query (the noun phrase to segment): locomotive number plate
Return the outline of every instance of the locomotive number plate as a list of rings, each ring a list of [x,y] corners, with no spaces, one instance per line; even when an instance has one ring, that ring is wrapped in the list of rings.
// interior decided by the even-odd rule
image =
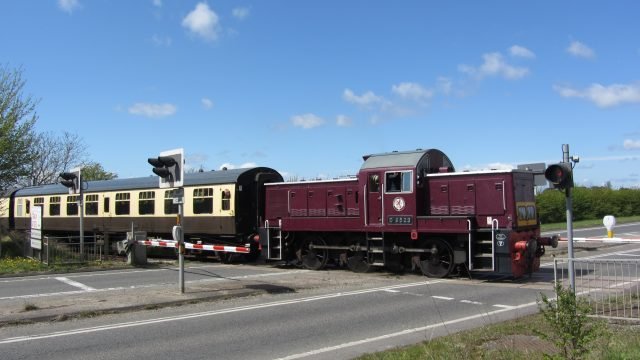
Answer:
[[[388,221],[386,222],[390,225],[412,225],[413,221],[413,220],[412,216],[388,216]]]

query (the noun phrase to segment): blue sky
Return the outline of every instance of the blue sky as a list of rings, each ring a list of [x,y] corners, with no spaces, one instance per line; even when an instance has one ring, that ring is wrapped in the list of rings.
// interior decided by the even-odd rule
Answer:
[[[332,177],[357,173],[364,154],[435,147],[447,153],[458,170],[517,166],[522,163],[561,161],[563,143],[570,144],[572,154],[582,158],[575,170],[575,181],[585,185],[640,186],[640,1],[226,1],[150,0],[129,1],[85,0],[5,0],[0,6],[0,63],[23,69],[27,93],[39,99],[37,130],[76,133],[88,144],[89,157],[122,178],[151,175],[146,159],[168,149],[184,147],[188,166],[205,170],[252,165],[269,166],[297,178]]]

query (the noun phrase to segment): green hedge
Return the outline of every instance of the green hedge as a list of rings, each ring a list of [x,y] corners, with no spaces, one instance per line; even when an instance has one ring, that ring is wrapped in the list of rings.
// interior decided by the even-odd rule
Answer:
[[[591,188],[581,187],[577,187],[573,189],[573,212],[575,221],[601,218],[607,215],[613,215],[617,217],[632,216],[640,215],[640,189],[614,189],[603,187],[595,187]],[[553,189],[548,189],[537,196],[536,202],[541,223],[554,223],[566,221],[566,217],[565,196],[564,192]]]

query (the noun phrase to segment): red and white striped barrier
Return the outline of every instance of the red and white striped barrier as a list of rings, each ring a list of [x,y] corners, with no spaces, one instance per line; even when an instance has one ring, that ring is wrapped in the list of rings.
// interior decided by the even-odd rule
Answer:
[[[602,238],[574,237],[573,240],[575,242],[591,242],[614,243],[640,243],[640,238],[619,238],[615,237],[611,238]],[[566,242],[569,239],[563,237],[558,240]]]
[[[220,245],[196,244],[185,242],[185,248],[190,249],[212,251],[220,251],[232,253],[242,253],[246,254],[251,252],[249,247],[240,247]],[[136,243],[147,246],[160,247],[170,247],[177,248],[179,244],[175,241],[167,240],[143,240]]]

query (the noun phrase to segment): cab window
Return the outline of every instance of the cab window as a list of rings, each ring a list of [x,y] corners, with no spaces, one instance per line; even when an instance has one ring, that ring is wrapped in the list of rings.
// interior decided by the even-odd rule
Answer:
[[[389,193],[412,192],[412,171],[398,171],[394,172],[386,172],[385,191]]]

